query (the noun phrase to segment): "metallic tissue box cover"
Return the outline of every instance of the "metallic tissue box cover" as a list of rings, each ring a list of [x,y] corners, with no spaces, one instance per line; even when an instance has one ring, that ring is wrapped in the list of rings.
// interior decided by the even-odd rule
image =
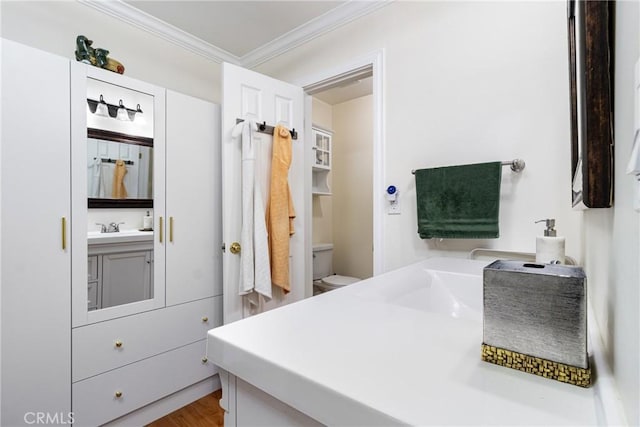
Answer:
[[[483,343],[489,346],[510,350],[559,363],[582,368],[588,368],[587,340],[586,285],[586,277],[582,268],[562,265],[536,264],[519,261],[510,261],[498,260],[485,267],[483,277]]]

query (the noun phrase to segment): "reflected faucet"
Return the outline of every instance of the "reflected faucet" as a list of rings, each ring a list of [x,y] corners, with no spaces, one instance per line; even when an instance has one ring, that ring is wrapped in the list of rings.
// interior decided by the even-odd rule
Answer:
[[[109,224],[108,229],[105,224],[101,223],[95,223],[101,227],[100,230],[101,233],[108,233],[119,232],[119,226],[120,224],[124,224],[124,222],[116,223],[117,222],[113,222]]]
[[[109,227],[107,231],[109,233],[115,232],[119,232],[119,226],[120,224],[124,224],[124,222],[117,223],[113,222],[109,224]]]

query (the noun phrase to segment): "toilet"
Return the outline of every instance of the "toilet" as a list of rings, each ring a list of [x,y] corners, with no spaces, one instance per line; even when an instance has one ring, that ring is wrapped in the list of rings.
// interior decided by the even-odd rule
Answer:
[[[339,275],[333,274],[332,256],[333,244],[328,243],[313,244],[313,285],[314,295],[343,287],[361,280],[360,278]]]

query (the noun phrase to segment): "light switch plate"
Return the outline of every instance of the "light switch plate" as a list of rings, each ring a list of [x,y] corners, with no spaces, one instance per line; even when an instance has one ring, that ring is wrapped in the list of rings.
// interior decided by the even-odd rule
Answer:
[[[389,204],[387,208],[387,214],[390,215],[397,215],[401,214],[399,203],[397,200],[394,202],[389,203]]]

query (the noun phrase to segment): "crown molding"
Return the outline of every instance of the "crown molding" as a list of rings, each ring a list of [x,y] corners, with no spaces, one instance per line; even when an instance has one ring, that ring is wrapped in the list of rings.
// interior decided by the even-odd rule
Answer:
[[[218,63],[227,62],[240,65],[240,58],[232,54],[163,21],[154,17],[119,0],[102,1],[98,0],[76,0],[80,3],[93,8],[97,10],[166,40],[180,47]]]
[[[357,1],[351,0],[304,24],[244,55],[240,59],[240,65],[247,68],[251,68],[269,60],[313,39],[329,32],[339,27],[359,18],[375,11],[393,2],[395,0]]]
[[[159,37],[196,54],[218,63],[227,62],[249,68],[256,66],[337,28],[389,4],[395,0],[356,1],[351,0],[304,24],[252,51],[241,57],[232,54],[138,9],[120,0],[103,1],[99,0],[76,0],[81,3]]]

